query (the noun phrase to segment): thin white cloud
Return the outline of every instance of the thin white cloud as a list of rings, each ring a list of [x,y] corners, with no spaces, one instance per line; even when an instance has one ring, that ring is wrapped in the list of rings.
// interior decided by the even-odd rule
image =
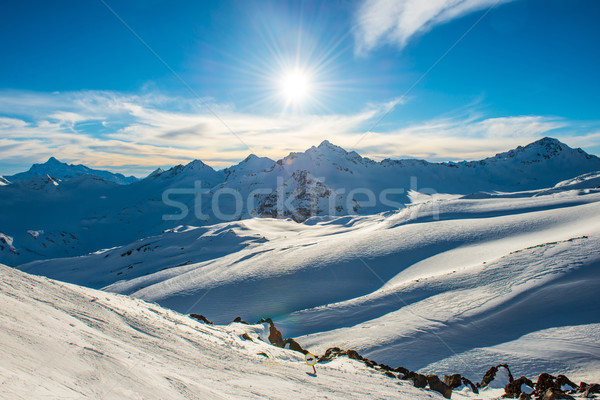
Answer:
[[[476,11],[502,3],[506,3],[515,0],[365,0],[359,8],[357,14],[357,24],[355,32],[356,50],[357,54],[364,54],[381,45],[390,44],[403,48],[413,36],[427,32],[435,26]]]
[[[236,137],[218,120],[199,107],[196,100],[160,96],[136,96],[114,92],[81,92],[56,95],[26,93],[27,100],[32,100],[36,107],[22,108],[19,93],[11,92],[17,108],[13,107],[0,90],[0,175],[17,172],[34,162],[44,162],[50,155],[71,163],[81,163],[93,167],[143,175],[159,166],[166,167],[196,159],[200,159],[215,167],[223,168],[243,159],[250,153],[278,159],[293,151],[302,151],[326,139],[349,150],[353,150],[359,138],[390,108],[398,104],[398,100],[364,106],[364,110],[351,114],[340,114],[289,116],[263,116],[237,112],[227,105],[214,105],[222,119],[236,132]],[[599,122],[585,125],[555,117],[535,116],[517,116],[494,118],[467,112],[460,115],[417,123],[393,130],[375,130],[363,139],[355,150],[362,155],[373,158],[422,158],[433,161],[479,159],[548,136],[554,136],[572,146],[581,146],[587,149],[600,147]]]

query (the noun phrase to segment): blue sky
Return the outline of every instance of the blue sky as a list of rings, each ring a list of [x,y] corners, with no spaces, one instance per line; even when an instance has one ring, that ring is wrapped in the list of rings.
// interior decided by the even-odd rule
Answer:
[[[143,175],[156,166],[164,167],[198,158],[218,168],[235,163],[250,153],[278,158],[292,151],[301,151],[326,139],[375,159],[413,157],[435,160],[477,159],[550,135],[595,154],[600,154],[599,77],[600,3],[594,0],[421,0],[293,1],[98,1],[22,1],[2,4],[0,14],[0,174],[9,175],[53,155],[64,161]],[[305,97],[292,99],[281,84],[290,73],[306,81]]]

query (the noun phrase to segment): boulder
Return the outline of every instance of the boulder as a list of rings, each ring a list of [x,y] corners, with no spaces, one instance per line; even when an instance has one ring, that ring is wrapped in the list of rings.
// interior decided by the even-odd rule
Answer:
[[[515,380],[514,380],[505,386],[505,394],[502,396],[505,398],[516,398],[514,399],[520,398],[521,393],[525,393],[527,395],[531,395],[534,391],[533,386],[534,386],[533,382],[525,377],[523,376]]]
[[[558,375],[556,378],[555,382],[558,387],[561,391],[569,393],[578,391],[579,387],[579,386],[570,380],[564,375]]]
[[[493,381],[495,387],[502,388],[514,380],[512,375],[509,369],[507,364],[502,364],[492,367],[487,371],[482,379],[480,386],[483,388],[489,386]],[[502,377],[503,381],[501,383],[499,373],[503,373],[504,371],[507,375]],[[505,384],[504,380],[508,380]]]
[[[443,383],[445,384],[452,389],[456,389],[462,385],[462,378],[460,374],[454,374],[450,375],[445,375],[443,378]]]
[[[450,399],[452,394],[452,389],[447,385],[441,381],[437,375],[431,374],[427,376],[427,380],[430,389],[438,392],[444,396],[445,398]]]
[[[543,373],[538,376],[537,382],[535,384],[535,391],[537,396],[544,396],[548,389],[561,389],[556,383],[556,378],[548,373]]]
[[[283,341],[284,345],[283,347],[295,351],[305,354],[309,352],[308,351],[303,349],[299,343],[297,342],[292,338],[288,338]]]
[[[281,332],[276,328],[271,318],[268,318],[264,319],[264,318],[257,322],[260,324],[263,323],[268,323],[269,325],[269,336],[268,338],[270,343],[278,347],[283,347],[284,343]]]
[[[242,318],[238,316],[238,317],[235,318],[233,322],[241,323],[245,324],[249,324],[247,322],[241,319]]]
[[[411,372],[410,376],[410,380],[414,381],[413,382],[413,385],[418,388],[424,388],[427,386],[428,380],[427,382],[427,378],[425,375],[413,372]]]
[[[600,385],[598,384],[587,384],[583,382],[582,382],[579,387],[579,391],[583,393],[582,397],[592,397],[593,394],[597,394],[600,393]]]
[[[479,389],[478,388],[473,382],[468,379],[464,377],[462,377],[462,381],[463,385],[470,387],[473,392],[473,393],[477,394],[479,393]]]
[[[193,313],[189,315],[190,317],[202,322],[207,323],[205,324],[213,325],[213,323],[207,319],[207,318],[202,315],[201,315]]]
[[[399,378],[403,379],[407,379],[410,372],[407,368],[400,366],[396,368],[392,371],[399,373]]]
[[[540,400],[553,400],[566,399],[570,399],[574,400],[574,397],[571,396],[557,389],[553,388],[548,388],[543,395]]]

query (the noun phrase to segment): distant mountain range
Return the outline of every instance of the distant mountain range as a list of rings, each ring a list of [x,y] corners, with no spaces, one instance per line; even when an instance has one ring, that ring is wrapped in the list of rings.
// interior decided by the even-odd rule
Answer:
[[[139,179],[133,176],[126,177],[119,173],[114,173],[106,171],[92,169],[82,165],[67,164],[59,161],[55,157],[50,157],[47,162],[40,164],[33,164],[28,171],[9,176],[3,177],[8,181],[13,182],[22,181],[39,177],[49,176],[56,180],[69,180],[82,175],[92,175],[100,177],[108,181],[120,184],[129,184],[137,181]]]
[[[218,171],[198,160],[163,171],[158,169],[142,180],[105,171],[94,170],[81,165],[69,165],[52,158],[45,163],[33,165],[28,172],[5,177],[0,183],[0,233],[11,239],[12,245],[0,248],[0,262],[15,265],[38,259],[80,255],[100,249],[122,245],[181,225],[202,226],[232,220],[260,217],[291,218],[300,223],[313,216],[360,214],[372,214],[398,209],[432,195],[481,197],[493,192],[519,192],[551,188],[560,182],[600,170],[600,159],[579,149],[573,149],[556,139],[545,138],[533,143],[478,161],[433,163],[422,160],[385,160],[377,162],[324,141],[319,145],[276,161],[251,155],[237,165]]]

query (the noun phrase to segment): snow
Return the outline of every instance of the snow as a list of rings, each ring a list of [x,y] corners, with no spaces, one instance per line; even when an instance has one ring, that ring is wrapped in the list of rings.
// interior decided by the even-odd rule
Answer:
[[[271,316],[287,337],[294,337],[302,344],[321,352],[332,346],[357,349],[361,355],[390,365],[439,374],[460,373],[477,382],[491,365],[507,362],[515,375],[534,377],[543,372],[598,379],[600,374],[597,329],[600,299],[598,291],[600,259],[600,191],[569,190],[569,186],[547,195],[506,193],[482,199],[449,198],[413,204],[397,212],[367,216],[315,217],[302,225],[289,220],[258,218],[201,227],[185,226],[90,256],[34,262],[20,267],[25,271],[137,297],[186,313],[194,311],[222,324],[239,317],[252,321]]]
[[[299,399],[325,398],[336,399],[384,399],[398,397],[417,399],[440,399],[439,394],[414,388],[409,382],[387,377],[353,360],[345,359],[317,367],[317,376],[311,376],[302,354],[269,345],[257,339],[263,325],[248,326],[236,323],[225,326],[210,326],[156,305],[122,296],[97,291],[24,274],[1,264],[0,296],[3,306],[0,310],[0,340],[2,387],[2,397],[8,399],[53,398],[210,399],[240,398]],[[248,342],[240,337],[247,332],[253,340]]]
[[[421,160],[373,161],[325,141],[301,153],[293,153],[278,162],[252,155],[235,166],[218,172],[199,160],[163,171],[158,169],[144,179],[124,186],[96,174],[84,173],[59,179],[48,171],[66,167],[55,159],[31,170],[48,173],[0,186],[0,259],[27,273],[1,266],[0,352],[7,355],[0,365],[8,398],[64,397],[187,398],[310,398],[326,396],[330,398],[441,398],[438,394],[419,390],[345,358],[318,365],[318,379],[305,374],[310,371],[301,354],[267,345],[268,326],[230,323],[237,316],[251,322],[270,316],[285,337],[292,337],[315,355],[332,346],[356,350],[362,355],[381,363],[439,375],[459,373],[477,383],[490,367],[507,362],[513,375],[534,378],[541,373],[564,374],[574,381],[600,381],[600,223],[600,159],[547,138],[484,160],[458,163],[430,163]],[[191,214],[182,219],[166,220],[162,217],[177,211],[162,201],[165,192],[192,188],[200,180],[205,191],[201,219]],[[237,191],[244,198],[257,189],[282,192],[298,212],[278,212],[278,195],[263,193],[235,219],[218,218],[211,201],[228,214],[236,205],[231,196],[219,196],[221,190]],[[393,196],[396,205],[350,201],[350,191],[362,187],[379,194],[392,184],[403,190]],[[503,394],[508,375],[501,367],[496,380],[476,398],[495,398]],[[221,325],[207,326],[181,314],[198,313]],[[174,197],[193,210],[197,196],[179,194]],[[466,387],[454,393],[453,398],[474,398]],[[42,275],[68,284],[26,274]],[[244,333],[255,340],[241,340]]]
[[[133,176],[127,177],[121,174],[100,170],[91,169],[83,165],[76,165],[63,163],[59,161],[54,157],[50,157],[46,163],[40,164],[33,164],[28,171],[5,177],[12,182],[21,181],[39,177],[50,176],[54,179],[63,180],[68,180],[83,175],[92,175],[100,177],[106,180],[121,184],[128,184],[139,180]]]
[[[163,171],[159,168],[143,180],[120,186],[97,171],[61,163],[55,160],[32,167],[40,176],[0,187],[0,209],[12,211],[0,213],[0,225],[5,233],[13,237],[18,254],[0,253],[0,261],[14,266],[41,259],[84,255],[100,249],[124,245],[145,237],[153,236],[179,225],[203,226],[259,216],[291,218],[301,222],[316,216],[370,215],[394,211],[412,204],[462,197],[469,199],[514,196],[526,197],[556,194],[577,190],[581,193],[595,191],[599,185],[593,174],[600,170],[600,159],[551,139],[542,140],[484,160],[460,163],[433,163],[417,160],[387,160],[376,162],[347,151],[326,141],[301,153],[293,153],[277,162],[252,155],[233,167],[218,171],[198,160]],[[32,241],[26,230],[41,230],[58,233],[64,232],[78,239],[62,243]],[[163,196],[181,203],[190,212],[180,218],[178,208],[163,201]],[[198,181],[207,192],[200,195],[194,190]],[[242,201],[240,208],[232,193],[238,194]],[[68,176],[55,173],[65,170],[70,171]],[[174,219],[164,220],[170,214]]]

